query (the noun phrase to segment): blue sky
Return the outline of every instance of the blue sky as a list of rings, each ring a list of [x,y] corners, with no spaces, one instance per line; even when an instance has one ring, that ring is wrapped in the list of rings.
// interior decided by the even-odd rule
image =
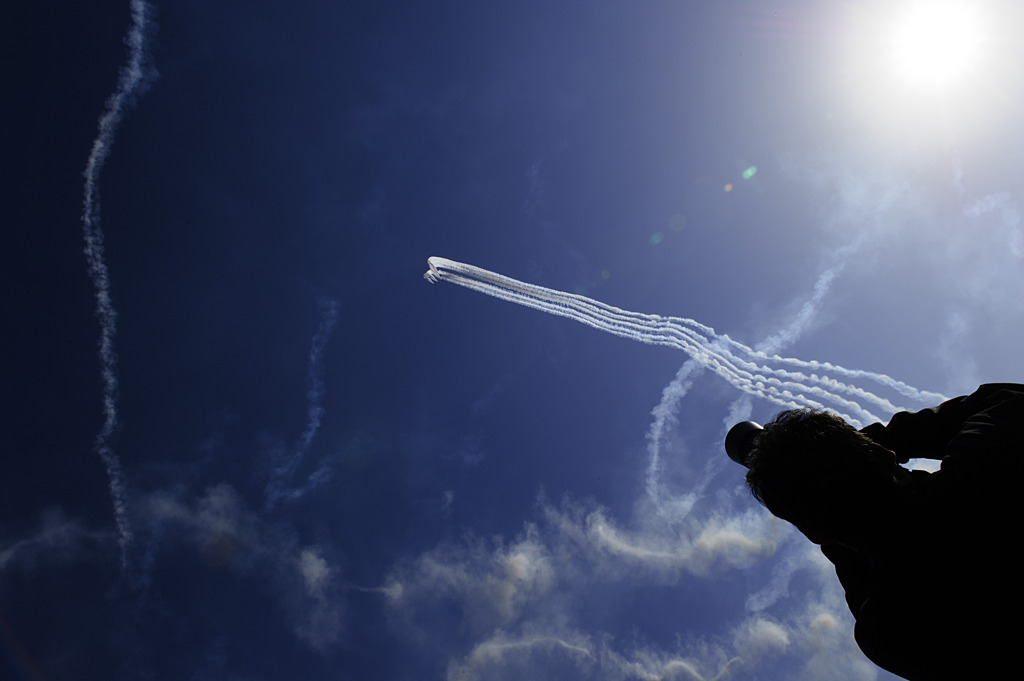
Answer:
[[[974,61],[936,87],[903,75],[886,38],[913,2],[504,2],[390,3],[135,1],[14,7],[5,37],[4,267],[8,402],[0,483],[0,674],[3,678],[226,679],[887,679],[859,653],[835,574],[814,546],[753,502],[720,442],[737,418],[769,419],[779,406],[744,393],[679,350],[637,343],[459,287],[423,281],[429,255],[445,257],[636,312],[692,319],[751,347],[890,376],[921,390],[954,396],[989,381],[1020,381],[1024,236],[1021,224],[1021,60],[1014,39],[1022,10],[1004,0],[974,2],[981,35]],[[855,384],[913,410],[927,405],[860,378]]]

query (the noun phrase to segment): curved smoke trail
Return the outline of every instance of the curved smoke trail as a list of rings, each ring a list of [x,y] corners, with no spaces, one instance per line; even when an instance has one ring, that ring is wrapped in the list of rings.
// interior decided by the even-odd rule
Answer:
[[[271,473],[271,477],[265,489],[265,499],[264,510],[270,512],[282,499],[294,499],[302,495],[304,489],[286,489],[299,465],[308,453],[315,437],[321,425],[324,412],[322,401],[326,390],[323,376],[322,360],[323,352],[337,321],[338,303],[334,299],[322,298],[318,301],[321,316],[317,332],[313,338],[308,359],[307,374],[307,408],[306,425],[294,449],[281,455],[282,460],[275,465]]]
[[[680,368],[673,380],[664,388],[661,401],[652,411],[653,420],[647,433],[649,461],[645,479],[646,492],[660,514],[681,517],[687,514],[712,478],[710,471],[683,497],[665,501],[660,480],[661,466],[661,447],[664,434],[677,423],[676,415],[679,404],[692,387],[695,373],[699,374],[701,367],[695,359],[688,359]],[[836,262],[821,272],[815,284],[812,295],[801,307],[800,311],[792,321],[754,346],[756,351],[774,355],[801,337],[816,317],[824,299],[836,277],[842,272],[850,255],[857,250],[863,239],[859,238],[837,250],[833,256]],[[725,428],[749,418],[752,405],[748,394],[733,401],[726,419]]]
[[[155,73],[147,66],[145,55],[148,34],[152,26],[152,7],[143,0],[132,0],[130,4],[132,23],[124,39],[128,49],[127,61],[121,70],[115,91],[106,102],[106,107],[98,122],[98,133],[93,142],[84,173],[82,221],[88,270],[96,292],[96,314],[100,327],[99,354],[101,373],[104,421],[95,441],[95,448],[106,468],[121,552],[121,568],[123,574],[127,567],[127,553],[132,537],[126,506],[122,464],[109,442],[119,425],[117,358],[114,345],[117,315],[111,298],[109,273],[104,258],[103,233],[99,225],[100,217],[98,180],[104,164],[109,155],[116,131],[127,109],[150,82]]]

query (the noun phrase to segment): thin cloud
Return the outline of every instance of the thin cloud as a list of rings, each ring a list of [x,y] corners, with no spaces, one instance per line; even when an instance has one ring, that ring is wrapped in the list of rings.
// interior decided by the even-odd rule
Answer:
[[[867,681],[877,678],[874,667],[856,651],[842,645],[842,637],[853,632],[829,613],[824,601],[813,601],[796,616],[785,622],[763,617],[748,617],[722,636],[681,643],[669,651],[641,643],[622,647],[608,634],[587,635],[572,629],[526,627],[527,631],[519,635],[502,631],[475,646],[465,657],[448,662],[448,681],[534,679],[599,679],[603,681],[716,681],[733,678],[792,678],[807,681]],[[793,664],[795,653],[806,655],[804,662]]]
[[[1007,247],[1009,254],[1015,258],[1024,257],[1024,236],[1020,229],[1020,215],[1016,205],[1008,192],[998,192],[981,198],[964,208],[964,217],[976,219],[988,214],[995,214],[1001,243]]]
[[[394,613],[412,616],[412,621],[427,621],[432,618],[423,614],[433,612],[448,599],[459,603],[464,627],[479,635],[510,624],[522,616],[524,607],[551,592],[557,582],[553,567],[554,558],[542,541],[539,530],[535,525],[527,525],[522,535],[508,544],[501,541],[493,547],[478,539],[469,537],[459,544],[444,544],[394,568],[386,580],[389,603]]]
[[[572,522],[564,513],[555,516],[563,532],[570,534],[589,548],[614,560],[608,567],[615,570],[646,571],[668,581],[675,581],[683,572],[703,577],[723,569],[748,568],[759,559],[775,552],[777,533],[774,522],[759,510],[755,509],[730,517],[714,513],[708,517],[681,525],[677,523],[653,524],[638,531],[625,530],[609,519],[602,509],[589,512],[574,528]]]
[[[529,181],[529,185],[522,209],[525,216],[529,219],[537,219],[539,210],[545,205],[545,183],[543,179],[544,167],[551,159],[556,158],[568,147],[567,143],[563,142],[550,151],[542,154],[527,170],[525,174]]]
[[[294,636],[308,648],[323,653],[333,650],[342,641],[344,618],[344,588],[340,581],[340,570],[331,562],[327,549],[319,544],[301,545],[293,535],[278,524],[270,525],[250,509],[231,485],[221,484],[208,488],[204,495],[189,504],[169,494],[159,493],[149,498],[146,505],[147,520],[164,523],[169,540],[183,541],[210,568],[231,570],[241,575],[269,583]]]
[[[13,570],[31,571],[38,563],[54,564],[79,562],[87,556],[102,553],[112,546],[114,537],[109,533],[88,530],[79,521],[67,517],[59,508],[43,514],[38,529],[28,537],[8,542],[0,541],[0,574]]]
[[[972,322],[970,311],[962,309],[952,309],[947,314],[944,327],[939,337],[935,355],[946,371],[951,385],[958,386],[978,385],[984,382],[980,377],[977,361],[968,355]]]
[[[1021,266],[1024,258],[1024,237],[1020,225],[1021,217],[1017,206],[1010,192],[997,192],[973,201],[965,206],[959,228],[947,235],[945,248],[940,251],[942,259],[936,264],[946,271],[954,271],[959,274],[950,282],[949,298],[963,305],[968,304],[981,310],[993,320],[1004,322],[1008,320],[1021,321],[1021,312],[1017,293],[1024,284],[1024,271]]]
[[[877,160],[849,150],[830,150],[811,155],[787,155],[781,164],[789,176],[814,190],[809,198],[825,232],[841,237],[852,234],[860,239],[858,257],[847,262],[846,274],[858,284],[857,294],[865,310],[872,310],[877,299],[885,305],[893,300],[915,301],[906,308],[922,322],[909,329],[897,329],[891,316],[887,326],[900,343],[918,344],[921,357],[937,356],[946,370],[945,392],[959,393],[973,389],[979,381],[996,380],[1013,360],[992,346],[992,352],[979,351],[993,338],[1018,336],[1024,326],[1017,294],[1024,285],[1024,239],[1018,202],[1010,191],[997,191],[978,196],[969,191],[969,175],[961,164],[952,167],[949,188],[930,189],[919,177],[921,173],[896,164],[879,167]],[[977,356],[966,354],[969,347]]]
[[[628,529],[611,519],[607,509],[566,501],[559,507],[540,501],[540,522],[526,524],[516,539],[487,542],[473,537],[443,544],[393,568],[383,588],[395,629],[427,649],[445,654],[449,679],[691,679],[699,681],[728,678],[739,670],[768,676],[778,669],[809,680],[874,678],[874,669],[857,649],[852,637],[852,619],[827,561],[808,558],[809,544],[759,509],[701,514],[699,508],[684,522],[670,523],[657,514],[640,515]],[[795,598],[786,592],[793,573],[764,585],[773,594],[732,613],[732,623],[717,632],[704,632],[697,638],[683,626],[677,647],[670,650],[642,642],[622,643],[603,630],[584,631],[586,603],[628,600],[629,591],[649,585],[706,584],[707,589],[775,553],[780,542],[786,546],[784,553],[801,553],[803,582]],[[850,661],[849,671],[824,670],[820,660],[828,656]]]
[[[548,635],[532,635],[519,638],[500,634],[479,644],[461,661],[453,661],[448,664],[447,681],[469,681],[477,679],[505,679],[524,678],[523,673],[536,680],[566,678],[566,671],[586,674],[596,666],[597,661],[594,648],[588,639],[572,634],[564,637]]]

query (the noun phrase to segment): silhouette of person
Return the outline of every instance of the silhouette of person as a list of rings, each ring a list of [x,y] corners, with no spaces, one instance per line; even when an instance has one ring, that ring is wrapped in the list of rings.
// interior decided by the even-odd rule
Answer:
[[[876,423],[858,431],[834,414],[803,410],[784,411],[755,435],[747,461],[747,483],[753,495],[775,515],[794,524],[834,564],[856,622],[855,639],[862,650],[876,665],[912,681],[981,678],[1008,673],[1024,636],[1020,538],[1022,466],[1024,462],[1024,385],[987,383],[975,392],[920,411],[896,413],[887,425]],[[940,469],[932,473],[902,468],[912,458],[940,459]]]

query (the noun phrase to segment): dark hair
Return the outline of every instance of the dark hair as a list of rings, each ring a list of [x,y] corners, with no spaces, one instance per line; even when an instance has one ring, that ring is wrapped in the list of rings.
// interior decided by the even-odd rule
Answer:
[[[791,521],[819,512],[839,513],[854,512],[855,500],[863,496],[865,483],[883,479],[887,472],[875,453],[875,445],[867,436],[855,429],[840,417],[828,412],[800,409],[781,412],[757,435],[748,463],[747,483],[752,495],[775,515]]]

